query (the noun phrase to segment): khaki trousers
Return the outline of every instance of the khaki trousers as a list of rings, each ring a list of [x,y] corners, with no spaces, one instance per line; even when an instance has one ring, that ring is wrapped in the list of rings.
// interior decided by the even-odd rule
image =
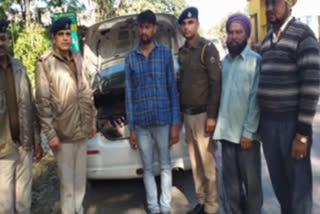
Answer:
[[[62,147],[60,151],[54,152],[57,160],[58,171],[58,175],[60,180],[60,201],[62,214],[84,214],[82,203],[85,195],[86,185],[86,174],[87,164],[86,160],[87,154],[87,140],[81,140],[83,141],[68,143],[62,143]]]
[[[198,196],[200,204],[204,204],[204,208],[207,213],[218,213],[218,202],[217,175],[216,171],[215,148],[215,143],[212,139],[212,134],[207,134],[205,130],[206,126],[207,113],[202,113],[200,114],[192,115],[184,114],[185,127],[186,131],[186,139],[188,146],[189,153],[192,169],[196,192]]]
[[[20,146],[18,150],[5,157],[0,159],[0,214],[30,214],[32,195],[32,151],[26,151]]]

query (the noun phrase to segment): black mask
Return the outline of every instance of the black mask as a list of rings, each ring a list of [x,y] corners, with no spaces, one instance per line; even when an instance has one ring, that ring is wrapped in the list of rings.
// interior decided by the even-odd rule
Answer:
[[[238,43],[227,41],[227,47],[229,51],[229,52],[232,56],[236,56],[240,54],[247,45],[247,39],[246,39],[240,43]]]

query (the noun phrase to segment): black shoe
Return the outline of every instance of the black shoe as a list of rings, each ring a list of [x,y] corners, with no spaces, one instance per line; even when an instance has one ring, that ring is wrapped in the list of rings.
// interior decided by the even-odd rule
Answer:
[[[204,205],[202,204],[197,204],[193,209],[187,212],[187,214],[203,214],[204,212]]]

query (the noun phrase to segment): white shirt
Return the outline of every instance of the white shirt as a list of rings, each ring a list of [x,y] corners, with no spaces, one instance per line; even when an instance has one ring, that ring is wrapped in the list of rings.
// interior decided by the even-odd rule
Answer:
[[[292,17],[294,16],[290,15],[285,22],[281,27],[278,33],[276,34],[277,33],[273,32],[272,42],[275,43],[279,40],[281,34],[287,26],[289,22],[294,18]]]

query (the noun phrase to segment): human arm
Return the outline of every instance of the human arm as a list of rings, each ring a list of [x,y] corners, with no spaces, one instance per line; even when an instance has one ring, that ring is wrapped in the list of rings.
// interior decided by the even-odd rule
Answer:
[[[251,141],[253,140],[254,136],[256,133],[258,128],[260,116],[260,112],[258,104],[257,96],[259,84],[259,80],[261,69],[261,58],[260,56],[250,63],[249,64],[253,66],[253,70],[251,78],[249,78],[250,83],[243,83],[246,84],[250,84],[250,92],[249,92],[247,113],[245,118],[243,126],[242,137],[240,141],[241,142],[241,146],[243,149],[247,149],[251,147]]]
[[[219,54],[214,44],[210,43],[209,43],[205,51],[205,65],[207,69],[208,75],[208,88],[209,92],[208,97],[208,108],[207,112],[208,114],[208,118],[206,122],[206,130],[208,133],[214,131],[216,124],[216,120],[221,92],[221,74],[220,61]]]
[[[37,112],[38,114],[38,118],[40,122],[41,128],[47,138],[49,146],[53,148],[54,149],[59,149],[60,147],[60,142],[55,130],[53,126],[53,113],[51,105],[51,100],[50,85],[46,72],[45,68],[44,63],[41,59],[37,62],[36,71],[36,96],[35,96]]]

